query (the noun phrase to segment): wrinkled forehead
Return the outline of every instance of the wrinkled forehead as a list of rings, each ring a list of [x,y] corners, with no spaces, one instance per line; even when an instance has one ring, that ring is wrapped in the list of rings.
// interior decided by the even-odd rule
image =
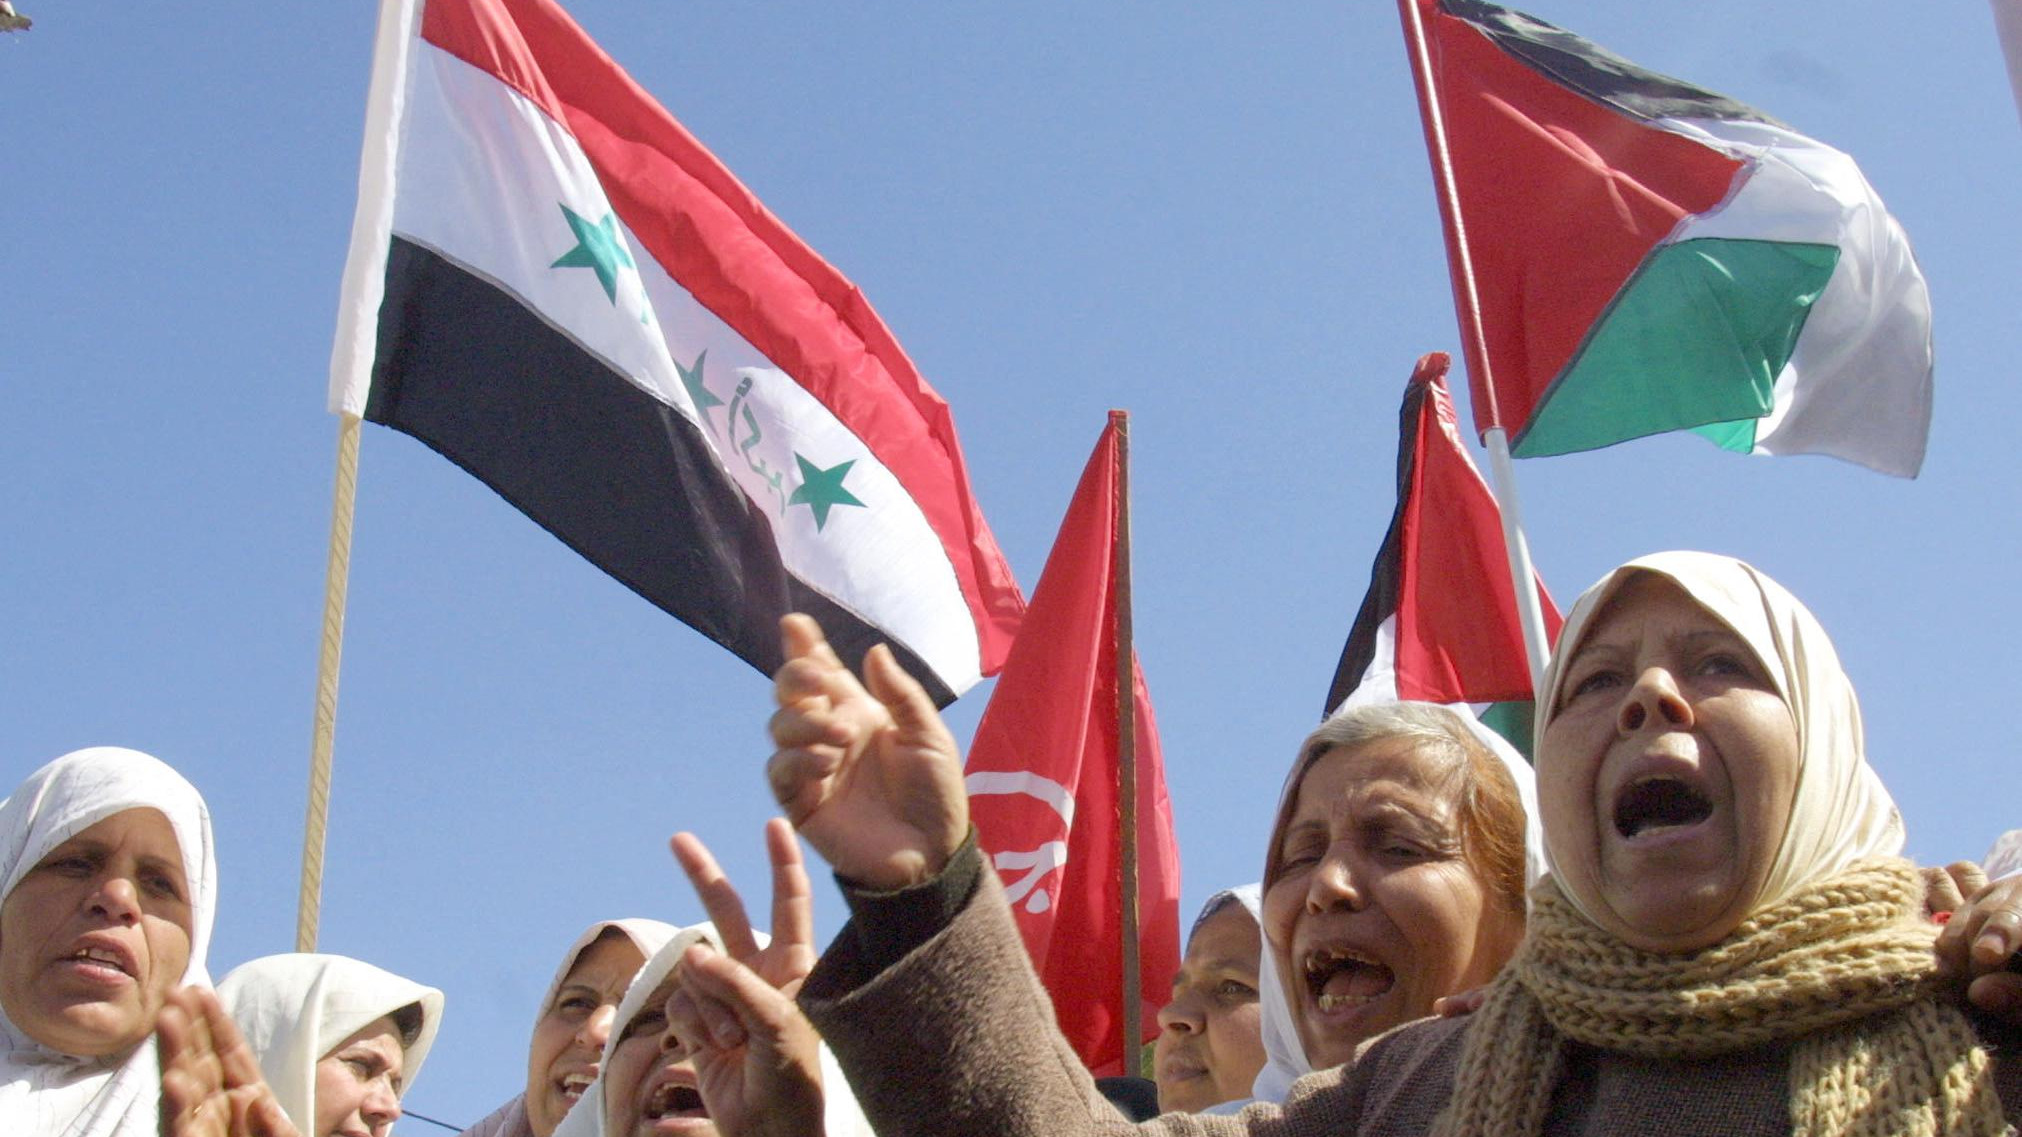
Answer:
[[[1562,629],[1560,642],[1547,667],[1546,694],[1538,721],[1539,735],[1564,701],[1564,685],[1572,669],[1598,645],[1635,648],[1653,628],[1650,615],[1669,614],[1684,622],[1696,621],[1732,634],[1757,662],[1786,701],[1790,696],[1779,636],[1769,610],[1767,583],[1739,563],[1715,561],[1693,573],[1675,573],[1633,562],[1615,571],[1581,597]]]

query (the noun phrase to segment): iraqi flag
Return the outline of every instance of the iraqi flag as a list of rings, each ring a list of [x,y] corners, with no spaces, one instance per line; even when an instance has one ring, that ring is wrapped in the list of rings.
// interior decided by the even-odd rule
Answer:
[[[1137,1072],[1125,1064],[1119,764],[1120,743],[1116,626],[1124,614],[1117,581],[1118,518],[1122,492],[1117,424],[1112,420],[1085,468],[1012,650],[974,736],[964,771],[980,845],[999,873],[1028,952],[1052,999],[1058,1024],[1084,1064],[1098,1076]],[[1179,967],[1179,860],[1152,705],[1133,650],[1131,663],[1135,728],[1140,1020],[1131,1048],[1158,1036],[1157,1012],[1170,997],[1170,979]]]
[[[1465,450],[1445,380],[1450,361],[1446,353],[1431,353],[1419,359],[1407,387],[1400,416],[1396,508],[1371,572],[1370,584],[1347,641],[1323,711],[1328,714],[1366,703],[1399,700],[1482,705],[1481,717],[1522,752],[1529,754],[1532,686],[1496,501]],[[1563,620],[1541,581],[1535,582],[1549,640],[1555,641]]]
[[[455,462],[618,580],[769,674],[780,663],[776,618],[789,610],[814,614],[846,659],[883,640],[943,704],[1001,666],[1022,611],[1022,598],[972,495],[949,411],[856,288],[807,247],[549,0],[383,0],[356,214],[333,355],[331,409],[407,432]]]
[[[1850,158],[1738,102],[1645,69],[1534,17],[1479,0],[1399,0],[1408,31],[1422,23],[1433,99],[1427,118],[1437,177],[1440,172],[1435,123],[1443,121],[1459,217],[1441,195],[1463,321],[1470,289],[1457,254],[1463,246],[1471,264],[1487,366],[1469,356],[1476,428],[1504,427],[1517,457],[1587,450],[1667,430],[1695,429],[1729,450],[1771,454],[1824,453],[1900,476],[1915,476],[1924,455],[1931,405],[1932,356],[1929,296],[1906,237]]]

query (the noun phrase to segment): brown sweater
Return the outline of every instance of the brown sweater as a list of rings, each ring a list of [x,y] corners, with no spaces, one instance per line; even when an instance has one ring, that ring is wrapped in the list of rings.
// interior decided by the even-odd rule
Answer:
[[[1402,1027],[1364,1045],[1355,1063],[1300,1079],[1283,1106],[1258,1104],[1235,1116],[1168,1115],[1134,1126],[1109,1106],[1058,1031],[1003,899],[1001,884],[985,869],[977,886],[952,900],[952,914],[892,962],[882,960],[878,932],[844,930],[799,994],[801,1005],[833,1049],[879,1137],[1075,1137],[1132,1133],[1269,1137],[1423,1137],[1449,1098],[1469,1019],[1428,1020]],[[1785,1137],[1789,1132],[1785,1047],[1759,1048],[1702,1061],[1640,1059],[1572,1044],[1565,1073],[1554,1092],[1545,1126],[1546,1137],[1635,1134],[1639,1137]],[[2008,1120],[2022,1126],[2022,1065],[2010,1049],[1995,1062]],[[867,910],[852,896],[858,922]]]

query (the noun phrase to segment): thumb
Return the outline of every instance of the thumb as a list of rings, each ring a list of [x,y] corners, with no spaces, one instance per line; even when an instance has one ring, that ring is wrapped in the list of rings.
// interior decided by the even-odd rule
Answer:
[[[874,646],[865,657],[863,671],[867,689],[890,713],[896,726],[910,733],[945,730],[934,702],[923,687],[898,661],[888,645],[880,643]]]

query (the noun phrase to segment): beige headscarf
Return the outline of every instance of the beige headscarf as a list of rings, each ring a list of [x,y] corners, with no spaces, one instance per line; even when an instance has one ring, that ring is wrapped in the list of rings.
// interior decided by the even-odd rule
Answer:
[[[1542,741],[1569,666],[1598,612],[1626,581],[1645,571],[1670,580],[1750,645],[1792,713],[1799,741],[1799,768],[1792,808],[1766,881],[1739,927],[1718,943],[1685,954],[1639,951],[1613,937],[1591,914],[1601,900],[1558,872],[1536,887],[1525,942],[1470,1023],[1449,1107],[1432,1130],[1437,1137],[1538,1134],[1569,1042],[1652,1059],[1684,1060],[1774,1043],[1789,1043],[1789,1121],[1795,1137],[1841,1134],[1851,1137],[1994,1137],[2005,1129],[1986,1056],[1964,1015],[1935,995],[1931,926],[1923,920],[1924,885],[1912,865],[1898,857],[1903,829],[1891,799],[1864,760],[1859,714],[1852,690],[1823,631],[1790,594],[1743,562],[1701,553],[1664,553],[1631,561],[1585,592],[1568,619],[1543,685],[1537,736]],[[1547,829],[1547,853],[1558,856],[1572,836]],[[1891,1106],[1875,1109],[1869,1097],[1886,1082]],[[1539,747],[1541,777],[1552,777],[1552,754]]]
[[[403,1043],[402,1093],[413,1084],[438,1031],[444,1002],[442,993],[353,958],[330,954],[288,953],[254,959],[232,970],[218,985],[218,996],[258,1058],[263,1077],[286,1114],[305,1137],[315,1137],[317,1065],[351,1035],[410,1004],[421,1007],[421,1024],[415,1039]]]
[[[544,1016],[581,954],[608,931],[615,931],[624,936],[640,950],[643,958],[650,959],[682,929],[663,921],[641,918],[621,918],[595,922],[583,931],[565,952],[537,1008],[535,1024]],[[457,1137],[534,1137],[522,1092],[506,1102],[495,1111],[460,1133]]]
[[[0,898],[4,898],[56,846],[112,815],[137,808],[155,809],[167,817],[181,853],[191,912],[190,955],[181,985],[209,986],[205,963],[216,907],[217,871],[207,807],[197,790],[169,766],[146,754],[122,748],[100,747],[68,753],[31,774],[0,806]],[[0,1013],[0,1132],[10,1137],[152,1137],[158,1126],[159,1078],[153,1036],[125,1054],[96,1060],[54,1052],[31,1039]]]
[[[1581,596],[1565,623],[1555,652],[1546,670],[1536,723],[1539,744],[1558,706],[1568,664],[1602,608],[1625,583],[1644,572],[1666,578],[1730,628],[1752,649],[1792,712],[1801,756],[1792,810],[1761,892],[1749,909],[1770,908],[1806,885],[1827,879],[1863,857],[1899,855],[1904,845],[1904,827],[1894,802],[1865,758],[1861,719],[1854,691],[1824,630],[1806,608],[1783,587],[1740,560],[1701,552],[1664,552],[1635,559],[1608,574]],[[1600,900],[1553,869],[1568,902],[1592,921]],[[1572,834],[1545,835],[1548,862],[1556,864]]]

